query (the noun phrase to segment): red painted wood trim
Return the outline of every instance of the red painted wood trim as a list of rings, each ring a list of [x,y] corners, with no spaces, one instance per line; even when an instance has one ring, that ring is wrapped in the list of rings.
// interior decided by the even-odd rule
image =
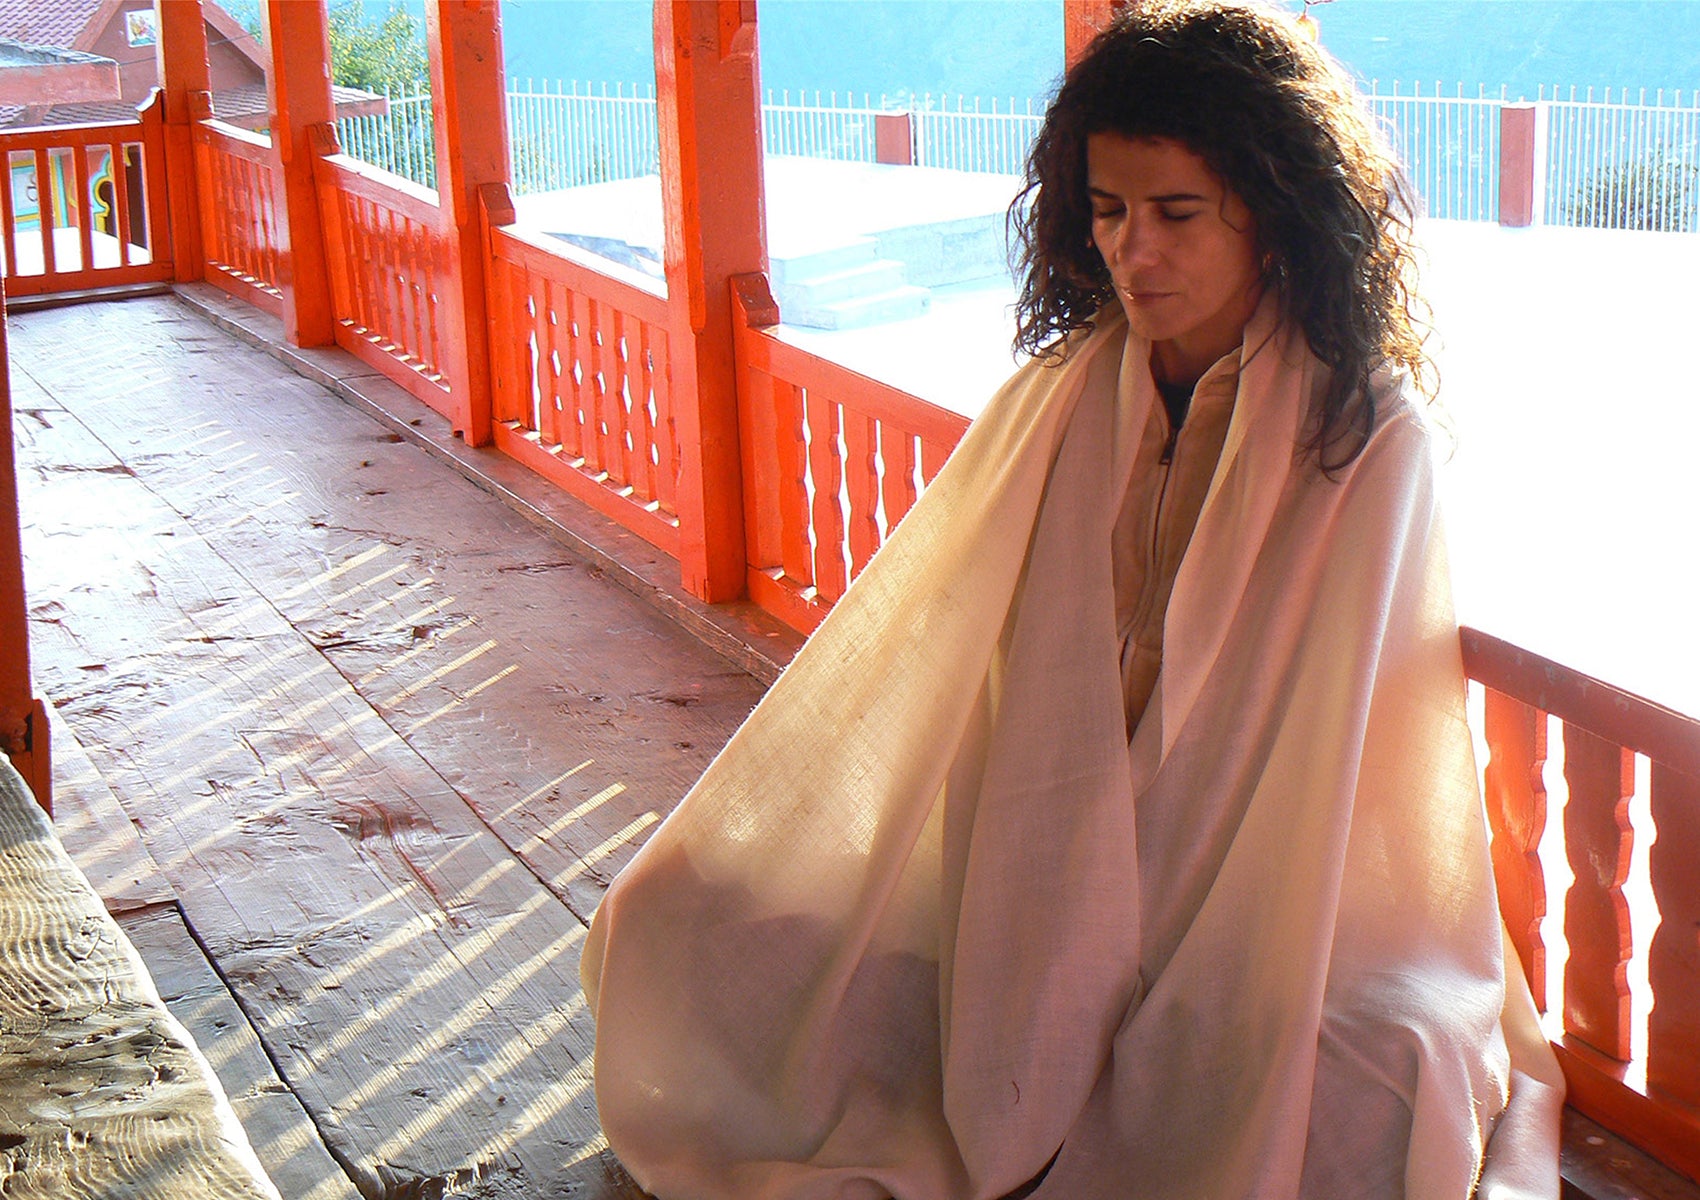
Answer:
[[[1627,807],[1634,790],[1634,754],[1575,725],[1564,725],[1565,773],[1569,794],[1564,811],[1565,845],[1574,880],[1564,899],[1564,928],[1569,951],[1564,973],[1563,1028],[1613,1058],[1626,1061],[1631,1057],[1631,1002],[1626,969],[1634,947],[1623,884],[1627,879],[1633,842]]]
[[[283,313],[283,300],[281,295],[272,289],[262,287],[251,278],[239,274],[233,269],[217,262],[208,262],[204,278],[206,282],[274,316],[281,318]]]
[[[322,172],[323,186],[331,187],[417,222],[428,229],[438,230],[442,219],[435,192],[400,176],[340,153],[320,157],[317,162]]]
[[[629,529],[668,554],[677,557],[679,541],[678,525],[659,509],[636,503],[619,491],[585,473],[561,452],[546,447],[521,427],[499,423],[495,428],[493,442],[497,449]]]
[[[210,73],[205,17],[200,0],[166,0],[158,5],[157,69],[162,88],[161,96],[165,157],[161,177],[166,198],[175,277],[179,282],[204,278],[205,263],[200,214],[203,206],[194,140],[195,124],[210,111]]]
[[[231,157],[241,159],[271,170],[271,141],[269,137],[232,125],[214,118],[208,118],[195,123],[193,138],[197,145],[205,145]]]
[[[650,325],[666,327],[669,312],[664,288],[658,284],[646,287],[617,278],[601,269],[594,257],[566,243],[512,227],[492,227],[493,248],[497,260],[511,263],[532,273],[547,276],[578,293],[625,312]]]
[[[904,427],[927,441],[942,443],[952,449],[969,424],[969,419],[789,344],[773,334],[754,329],[742,344],[748,365],[812,391],[822,392],[843,406],[887,424]]]
[[[751,600],[802,633],[811,634],[829,612],[829,606],[815,599],[806,598],[795,583],[777,570],[765,571],[751,567],[747,576],[747,590]]]
[[[1098,32],[1109,22],[1126,0],[1066,0],[1063,10],[1065,62],[1071,66],[1077,62]]]
[[[812,572],[816,588],[826,602],[831,603],[840,598],[848,585],[848,573],[845,561],[845,526],[841,503],[841,491],[844,481],[838,446],[838,417],[843,410],[824,396],[811,391],[804,398],[804,419],[809,432],[808,455],[810,472],[814,485],[813,503],[808,521],[814,533]]]
[[[1649,982],[1655,1001],[1648,1018],[1648,1088],[1700,1111],[1700,781],[1655,762],[1650,770],[1650,813],[1657,833],[1650,850],[1649,874],[1661,921],[1649,948]]]
[[[444,417],[452,420],[451,405],[446,388],[419,369],[402,361],[375,341],[372,336],[364,334],[345,321],[339,321],[335,328],[336,344],[374,368]]]
[[[284,296],[284,329],[289,342],[304,347],[332,344],[336,339],[336,316],[331,297],[331,266],[326,253],[315,167],[321,136],[314,131],[329,128],[335,117],[328,67],[330,59],[325,0],[261,0],[260,9],[271,63],[267,84],[273,172],[282,215],[282,242],[277,283]]]
[[[849,552],[851,575],[860,574],[881,541],[878,519],[879,497],[879,481],[877,457],[878,425],[873,419],[861,414],[845,411],[842,416],[845,445],[844,470],[848,511],[846,519],[846,541]]]
[[[1567,1038],[1554,1044],[1568,1086],[1567,1103],[1694,1181],[1700,1182],[1700,1110],[1647,1096],[1627,1081],[1626,1064],[1617,1063],[1580,1042]]]
[[[1466,627],[1460,630],[1465,669],[1470,678],[1700,780],[1700,721],[1560,665],[1477,630]]]
[[[1484,771],[1484,796],[1493,833],[1492,852],[1502,914],[1539,1011],[1547,1010],[1547,950],[1539,930],[1547,909],[1544,869],[1539,856],[1539,845],[1547,823],[1547,795],[1542,775],[1547,756],[1546,713],[1489,688],[1485,697],[1484,732],[1490,755]]]

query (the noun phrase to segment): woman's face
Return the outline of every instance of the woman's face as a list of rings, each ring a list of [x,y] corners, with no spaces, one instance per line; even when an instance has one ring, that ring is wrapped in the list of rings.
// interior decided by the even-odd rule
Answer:
[[[1197,155],[1176,141],[1099,133],[1087,137],[1087,159],[1092,241],[1104,260],[1133,331],[1153,342],[1153,365],[1164,382],[1194,383],[1216,360],[1236,346],[1261,296],[1261,256],[1251,215],[1243,201]]]

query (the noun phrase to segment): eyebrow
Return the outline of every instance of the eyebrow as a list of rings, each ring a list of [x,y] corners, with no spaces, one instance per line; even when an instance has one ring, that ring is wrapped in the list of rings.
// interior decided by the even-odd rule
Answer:
[[[1144,203],[1207,202],[1210,198],[1202,194],[1182,192],[1143,197]],[[1088,194],[1109,199],[1120,199],[1117,195],[1098,187],[1088,184]]]

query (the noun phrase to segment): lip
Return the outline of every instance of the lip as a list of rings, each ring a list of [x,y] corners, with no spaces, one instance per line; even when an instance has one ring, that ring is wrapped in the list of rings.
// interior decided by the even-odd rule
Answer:
[[[1149,304],[1158,302],[1172,297],[1175,293],[1163,291],[1149,290],[1139,290],[1124,288],[1117,288],[1121,295],[1130,302],[1138,304]]]

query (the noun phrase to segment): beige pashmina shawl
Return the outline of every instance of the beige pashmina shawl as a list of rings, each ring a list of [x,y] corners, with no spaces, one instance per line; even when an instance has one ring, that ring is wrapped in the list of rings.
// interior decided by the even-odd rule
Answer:
[[[1159,684],[1129,743],[1119,668],[1111,544],[1136,438],[1155,399],[1147,345],[1108,311],[1060,365],[1028,364],[999,392],[924,497],[707,772],[610,888],[586,942],[582,971],[597,1023],[596,1093],[608,1141],[641,1184],[666,1200],[996,1200],[1045,1173],[1033,1200],[1470,1197],[1486,1157],[1483,1196],[1556,1196],[1558,1078],[1519,974],[1509,991],[1425,430],[1393,382],[1378,382],[1378,426],[1363,454],[1331,480],[1299,452],[1321,368],[1266,304],[1246,332],[1235,415],[1167,611]]]

